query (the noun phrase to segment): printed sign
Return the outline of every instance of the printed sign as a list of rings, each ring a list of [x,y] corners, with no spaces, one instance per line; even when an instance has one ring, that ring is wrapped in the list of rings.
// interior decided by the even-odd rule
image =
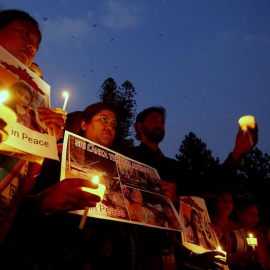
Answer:
[[[99,183],[105,186],[105,193],[101,202],[96,205],[96,207],[89,208],[87,215],[91,217],[106,219],[166,229],[181,231],[183,227],[177,212],[172,203],[164,194],[158,182],[160,178],[156,169],[128,158],[107,148],[101,146],[74,134],[66,131],[64,139],[62,156],[61,179],[70,178],[82,178],[91,180],[98,175]],[[79,211],[73,211],[72,213],[80,215],[84,215],[84,210]]]

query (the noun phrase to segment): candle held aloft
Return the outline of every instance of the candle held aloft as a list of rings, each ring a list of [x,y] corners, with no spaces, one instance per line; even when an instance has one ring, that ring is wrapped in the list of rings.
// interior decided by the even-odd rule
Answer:
[[[102,201],[106,188],[106,186],[102,184],[99,183],[99,181],[98,176],[96,176],[92,179],[93,183],[94,183],[98,184],[98,188],[97,189],[93,189],[88,187],[82,187],[82,190],[99,196],[101,198],[101,202]]]
[[[248,127],[253,128],[255,127],[255,117],[251,115],[245,115],[240,118],[238,122],[240,126],[243,131],[247,131],[247,129]]]
[[[68,92],[64,91],[63,94],[63,95],[65,98],[63,106],[63,110],[66,110],[66,107],[69,96]]]
[[[6,140],[7,140],[13,126],[17,119],[17,116],[15,112],[10,108],[2,104],[8,97],[8,92],[6,91],[2,91],[0,94],[0,130],[1,140],[2,142]]]

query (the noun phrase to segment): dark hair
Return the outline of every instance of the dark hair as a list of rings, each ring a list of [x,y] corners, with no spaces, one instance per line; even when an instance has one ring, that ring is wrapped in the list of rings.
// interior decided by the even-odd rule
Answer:
[[[81,119],[83,112],[81,111],[73,111],[75,112],[68,113],[67,116],[65,124],[65,130],[69,131],[76,134],[78,133],[75,131],[79,130],[80,132],[80,127]]]
[[[90,105],[87,107],[85,109],[82,113],[81,122],[83,119],[86,123],[90,123],[92,119],[92,117],[99,113],[102,110],[109,110],[114,112],[116,116],[117,122],[120,120],[118,118],[119,114],[119,110],[116,104],[99,102]],[[85,131],[80,128],[80,130],[79,135],[84,137],[85,133]]]
[[[39,23],[28,13],[24,11],[15,9],[8,9],[4,10],[1,10],[0,13],[0,29],[2,29],[4,28],[14,21],[18,20],[28,22],[34,26],[37,30],[39,34],[40,40],[41,42],[42,36],[40,30]]]
[[[237,198],[236,203],[236,207],[239,212],[242,212],[247,208],[251,206],[256,206],[258,209],[258,211],[260,207],[258,201],[255,199],[251,197],[239,197],[241,198]]]
[[[141,140],[141,135],[139,131],[137,130],[136,125],[138,123],[143,123],[148,115],[153,112],[156,112],[162,115],[165,120],[166,116],[166,110],[165,108],[161,106],[157,107],[153,106],[154,107],[150,107],[146,109],[145,109],[137,115],[135,123],[136,136],[135,134],[136,139]]]

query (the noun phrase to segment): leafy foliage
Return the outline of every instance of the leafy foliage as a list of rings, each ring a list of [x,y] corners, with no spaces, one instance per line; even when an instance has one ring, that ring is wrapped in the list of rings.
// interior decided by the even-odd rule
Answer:
[[[124,147],[130,147],[134,145],[134,141],[132,137],[133,133],[134,132],[130,130],[135,120],[136,111],[137,107],[136,100],[134,99],[137,94],[135,88],[131,82],[127,80],[118,87],[114,79],[112,78],[107,78],[102,85],[99,91],[99,99],[104,102],[116,104],[119,109],[119,118],[120,120],[118,124],[117,136],[114,142],[114,147],[117,149]]]

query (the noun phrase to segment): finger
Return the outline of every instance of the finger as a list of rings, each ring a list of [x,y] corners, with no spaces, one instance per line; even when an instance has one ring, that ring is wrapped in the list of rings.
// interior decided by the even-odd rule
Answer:
[[[42,122],[44,122],[46,124],[54,123],[60,126],[61,127],[62,125],[63,127],[65,123],[63,118],[55,117],[47,116],[49,117],[42,117],[40,118]]]
[[[70,183],[68,184],[73,187],[85,187],[94,188],[94,189],[98,188],[98,184],[95,183],[89,180],[81,178],[67,178],[64,180],[62,181],[66,181]]]

